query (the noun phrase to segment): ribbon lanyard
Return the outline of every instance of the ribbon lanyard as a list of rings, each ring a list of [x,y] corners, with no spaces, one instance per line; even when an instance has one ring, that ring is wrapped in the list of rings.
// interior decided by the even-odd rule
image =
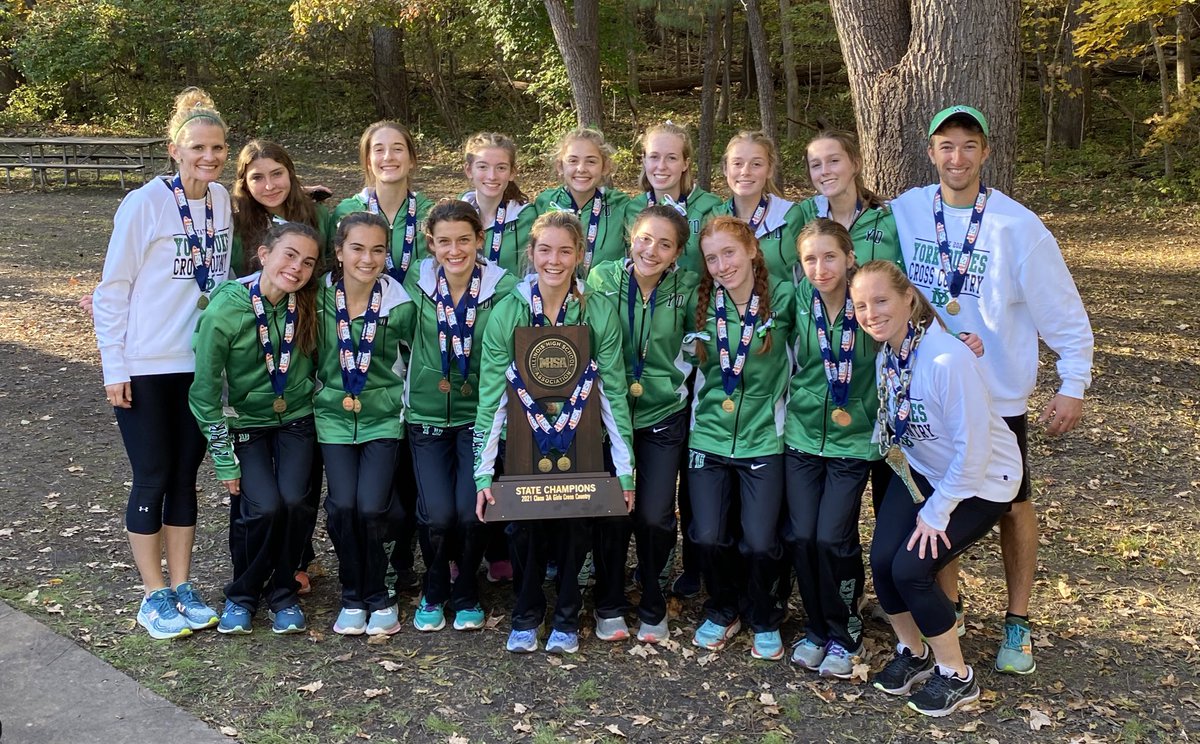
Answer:
[[[766,215],[769,199],[769,195],[764,193],[760,199],[759,203],[748,222],[748,225],[752,233],[756,234]],[[736,217],[736,202],[731,198],[730,205],[732,214]]]
[[[596,189],[592,199],[592,208],[588,223],[585,253],[583,263],[583,272],[585,276],[590,270],[594,255],[600,215],[604,205],[604,193],[603,189]],[[571,201],[572,211],[578,216],[581,208],[576,204],[573,194],[567,188],[567,194]]]
[[[492,229],[492,240],[489,253],[489,260],[495,263],[499,262],[503,237],[504,227],[506,223],[506,202],[502,200],[496,211],[495,220]]]
[[[727,401],[731,401],[731,397],[739,382],[749,349],[754,331],[754,327],[759,305],[759,296],[753,292],[742,320],[741,332],[735,356],[731,365],[724,287],[718,285],[715,300],[715,319],[717,334],[717,344],[723,387]],[[726,410],[731,412],[732,406],[725,406]]]
[[[361,404],[357,399],[365,387],[382,303],[382,289],[378,280],[374,283],[369,304],[366,309],[357,351],[351,337],[351,319],[348,312],[344,280],[339,280],[335,287],[335,311],[339,352],[339,358],[343,387],[347,395],[343,401],[343,407],[348,411],[361,412]]]
[[[531,307],[531,325],[540,327],[547,325],[547,319],[544,313],[544,302],[541,295],[538,283],[535,281],[532,286],[530,303]],[[565,297],[564,301],[558,312],[557,318],[553,325],[564,325],[566,318],[566,309],[567,305]]]
[[[173,192],[179,212],[184,232],[188,243],[193,264],[193,274],[202,296],[197,304],[202,309],[208,305],[207,291],[215,250],[215,226],[214,211],[211,190],[206,188],[205,197],[205,237],[203,246],[195,228],[186,194],[183,188],[180,174],[176,174],[170,185],[163,181]]]
[[[812,291],[812,314],[829,389],[830,398],[835,408],[831,415],[835,423],[846,427],[851,421],[851,416],[847,410],[852,372],[854,351],[858,322],[854,312],[853,302],[848,289],[843,312],[842,331],[838,350],[832,347],[826,310],[818,290],[814,287]]]
[[[403,242],[399,267],[396,266],[389,246],[386,256],[386,269],[389,275],[402,284],[413,257],[416,232],[416,221],[417,201],[415,195],[409,190],[406,199],[405,232]],[[373,214],[382,214],[375,189],[368,189],[368,210]]]
[[[850,223],[852,226],[863,212],[863,206],[860,198],[856,198],[856,203],[855,210],[851,217]],[[818,217],[829,219],[833,219],[832,214],[832,205],[826,198],[826,209],[824,214],[818,214]]]
[[[650,326],[640,344],[637,343],[638,335],[635,325],[635,310],[640,290],[635,277],[632,262],[630,262],[628,277],[627,308],[630,338],[635,343],[636,355],[632,371],[634,383],[638,385],[637,392],[631,392],[636,397],[640,397],[642,388],[640,381],[645,365],[656,304],[656,297],[658,289],[669,273],[665,270],[660,276],[648,299],[643,305],[647,310],[648,318],[643,318],[643,327]]]
[[[468,290],[462,296],[458,304],[454,303],[443,268],[439,266],[437,276],[436,312],[441,358],[443,384],[438,384],[443,393],[449,393],[450,355],[453,354],[466,390],[463,395],[470,394],[466,384],[470,367],[470,358],[473,342],[473,328],[476,318],[478,298],[480,293],[482,273],[481,267],[477,264],[473,271]]]
[[[547,418],[542,406],[530,395],[514,361],[506,370],[506,377],[511,384],[524,411],[536,443],[544,458],[538,467],[543,472],[549,472],[551,465],[547,456],[553,450],[563,455],[558,464],[561,471],[569,470],[571,463],[565,456],[572,443],[587,402],[593,390],[598,369],[595,360],[590,360],[580,377],[571,395],[564,403],[553,424]]]
[[[924,326],[918,336],[916,327],[910,321],[907,333],[897,354],[889,345],[885,345],[884,373],[878,380],[880,439],[880,451],[885,454],[890,447],[899,446],[910,422],[911,404],[909,393],[916,346],[924,334]]]
[[[956,315],[960,308],[958,301],[978,236],[987,200],[987,191],[981,180],[980,187],[963,241],[959,261],[955,268],[951,271],[951,252],[944,217],[942,190],[940,186],[934,194],[933,209],[940,265],[942,269],[947,275],[948,290],[952,300],[945,306],[950,315]]]
[[[284,331],[280,342],[280,352],[278,365],[276,365],[273,346],[259,283],[255,281],[250,287],[250,296],[252,307],[256,317],[259,339],[263,352],[267,371],[276,399],[273,404],[273,410],[277,413],[283,413],[287,407],[284,397],[290,364],[297,317],[297,301],[294,293],[289,293],[286,310]]]
[[[687,215],[687,195],[682,195],[680,199],[675,199],[668,195],[664,195],[663,204],[673,208],[686,218]],[[646,191],[647,199],[647,206],[655,206],[657,202],[653,189]]]

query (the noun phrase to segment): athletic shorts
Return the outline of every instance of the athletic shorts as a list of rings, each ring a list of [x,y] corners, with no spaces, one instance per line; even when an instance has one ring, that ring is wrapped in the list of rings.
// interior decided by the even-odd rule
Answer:
[[[1021,415],[1002,418],[1016,437],[1022,460],[1022,480],[1017,494],[1013,501],[1015,503],[1029,501],[1032,496],[1031,480],[1028,457],[1028,444],[1027,440],[1028,420],[1026,415]]]

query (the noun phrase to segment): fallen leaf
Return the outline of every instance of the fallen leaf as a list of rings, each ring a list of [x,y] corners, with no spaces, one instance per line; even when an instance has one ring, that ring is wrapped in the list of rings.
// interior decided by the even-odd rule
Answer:
[[[762,704],[767,706],[771,706],[776,705],[776,700],[773,694],[769,692],[764,692],[759,695],[758,701]]]
[[[306,685],[301,686],[297,688],[298,691],[314,693],[323,688],[323,681],[318,680]]]
[[[958,732],[971,733],[977,731],[979,724],[979,720],[973,720],[962,726],[958,728]]]
[[[456,733],[449,735],[447,740],[447,744],[469,744],[469,739]]]
[[[46,607],[47,613],[52,614],[64,614],[64,612],[61,604],[57,604],[50,605]]]
[[[632,722],[634,726],[643,726],[649,724],[653,720],[649,717],[644,715],[636,715],[632,717]]]
[[[515,703],[513,707],[513,713],[517,715],[521,715],[527,712],[528,708],[523,704],[519,703]]]
[[[390,686],[383,688],[366,689],[363,694],[366,699],[372,699],[386,694],[391,692]]]
[[[353,652],[347,652],[347,653],[334,657],[333,661],[338,662],[345,662],[351,660],[353,656]]]
[[[1035,731],[1039,731],[1044,727],[1053,725],[1050,717],[1045,713],[1037,709],[1030,708],[1029,713],[1029,725],[1031,730]]]
[[[239,730],[231,726],[221,726],[218,731],[223,735],[229,737],[239,737]]]
[[[859,663],[853,665],[850,679],[853,681],[855,680],[863,682],[867,682],[870,671],[870,665],[865,663]]]
[[[377,663],[388,672],[395,672],[402,669],[402,665],[392,661],[384,659]]]
[[[368,637],[367,644],[370,645],[384,645],[388,643],[392,636],[385,634],[380,634],[378,635],[373,635]]]
[[[26,595],[23,599],[23,601],[29,604],[35,604],[40,591],[36,589]]]
[[[178,676],[179,672],[178,670],[171,670],[160,675],[160,679],[171,679]]]
[[[533,729],[532,725],[530,723],[523,721],[518,721],[512,725],[512,730],[521,733],[532,733]]]
[[[627,738],[626,734],[620,730],[619,726],[615,724],[610,724],[605,726],[605,730],[611,733],[616,736],[623,738]]]

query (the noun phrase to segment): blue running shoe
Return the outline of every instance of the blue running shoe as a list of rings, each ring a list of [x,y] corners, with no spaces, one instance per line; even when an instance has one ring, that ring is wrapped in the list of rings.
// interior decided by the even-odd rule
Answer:
[[[226,600],[217,628],[218,632],[225,634],[249,634],[251,630],[251,623],[252,615],[251,611],[237,604],[230,600]]]
[[[365,609],[343,607],[340,611],[333,627],[335,633],[348,636],[361,635],[366,632],[367,614]]]
[[[754,633],[752,641],[751,654],[753,658],[765,660],[777,660],[783,658],[784,650],[780,631],[771,631]]]
[[[546,642],[546,650],[548,653],[561,654],[573,654],[577,652],[579,648],[579,637],[577,632],[569,631],[561,631],[554,629]]]
[[[413,621],[414,626],[418,631],[427,632],[439,631],[445,627],[445,620],[444,605],[440,603],[429,603],[422,594]]]
[[[269,611],[269,617],[272,622],[272,632],[278,634],[292,634],[304,632],[306,628],[305,617],[299,604],[294,604],[278,611]]]
[[[1027,621],[1011,617],[1007,617],[1004,624],[1005,639],[1000,648],[997,656],[996,665],[997,671],[1021,675],[1030,674],[1036,670],[1036,665],[1032,653],[1031,629]]]
[[[192,631],[183,615],[179,612],[174,592],[168,588],[163,588],[153,592],[142,600],[137,617],[137,622],[146,629],[150,636],[157,640],[171,639],[189,635]]]
[[[811,671],[817,671],[821,667],[826,655],[826,646],[817,644],[806,636],[794,645],[791,661]]]
[[[453,624],[453,628],[458,631],[483,629],[486,619],[485,613],[480,605],[476,605],[471,608],[457,611]]]
[[[510,633],[506,646],[506,651],[514,653],[530,653],[538,650],[538,630],[535,628],[532,629],[522,630],[513,629]]]
[[[740,619],[735,619],[731,625],[721,626],[710,620],[706,620],[696,631],[692,641],[693,645],[711,651],[720,651],[727,643],[741,628]]]
[[[205,603],[189,582],[185,582],[178,585],[175,589],[178,609],[192,630],[197,630],[209,628],[218,624],[219,618],[216,612]]]
[[[391,605],[389,607],[371,612],[369,621],[366,628],[366,633],[371,636],[382,635],[393,635],[401,629],[397,605]]]

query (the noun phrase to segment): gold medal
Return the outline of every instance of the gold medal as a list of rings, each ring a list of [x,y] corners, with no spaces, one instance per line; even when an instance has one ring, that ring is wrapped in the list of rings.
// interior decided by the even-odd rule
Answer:
[[[460,394],[465,397],[470,396],[473,392],[473,390],[469,383],[464,383],[460,389]]]
[[[362,408],[362,404],[359,399],[355,398],[353,401],[353,412],[357,414],[361,412]]]
[[[203,311],[209,304],[210,300],[208,294],[201,294],[197,301],[197,308]]]
[[[735,409],[735,405],[731,398],[726,398],[721,405],[723,410],[728,413],[733,413]]]
[[[287,401],[282,397],[277,397],[272,404],[273,411],[278,414],[281,414],[285,412],[287,408]]]
[[[538,470],[543,473],[549,473],[553,468],[552,460],[548,457],[544,457],[538,461]]]
[[[351,395],[347,394],[344,398],[342,404],[345,411],[350,412],[354,411],[355,407],[355,400]]]
[[[568,471],[571,467],[571,461],[568,457],[564,455],[557,460],[557,466],[559,470],[564,472]]]
[[[629,392],[631,396],[637,398],[642,396],[644,392],[644,388],[640,381],[633,381],[629,387]]]
[[[443,377],[438,384],[438,388],[440,392],[444,394],[448,394],[451,390],[451,386],[449,380]]]
[[[849,425],[852,421],[852,417],[850,413],[843,408],[838,407],[834,409],[831,415],[832,420],[838,425],[844,427]]]
[[[945,307],[946,311],[951,315],[956,315],[960,312],[961,308],[960,304],[957,299],[951,299]]]
[[[557,416],[561,408],[561,404],[554,402],[546,402],[543,406],[547,416]]]

